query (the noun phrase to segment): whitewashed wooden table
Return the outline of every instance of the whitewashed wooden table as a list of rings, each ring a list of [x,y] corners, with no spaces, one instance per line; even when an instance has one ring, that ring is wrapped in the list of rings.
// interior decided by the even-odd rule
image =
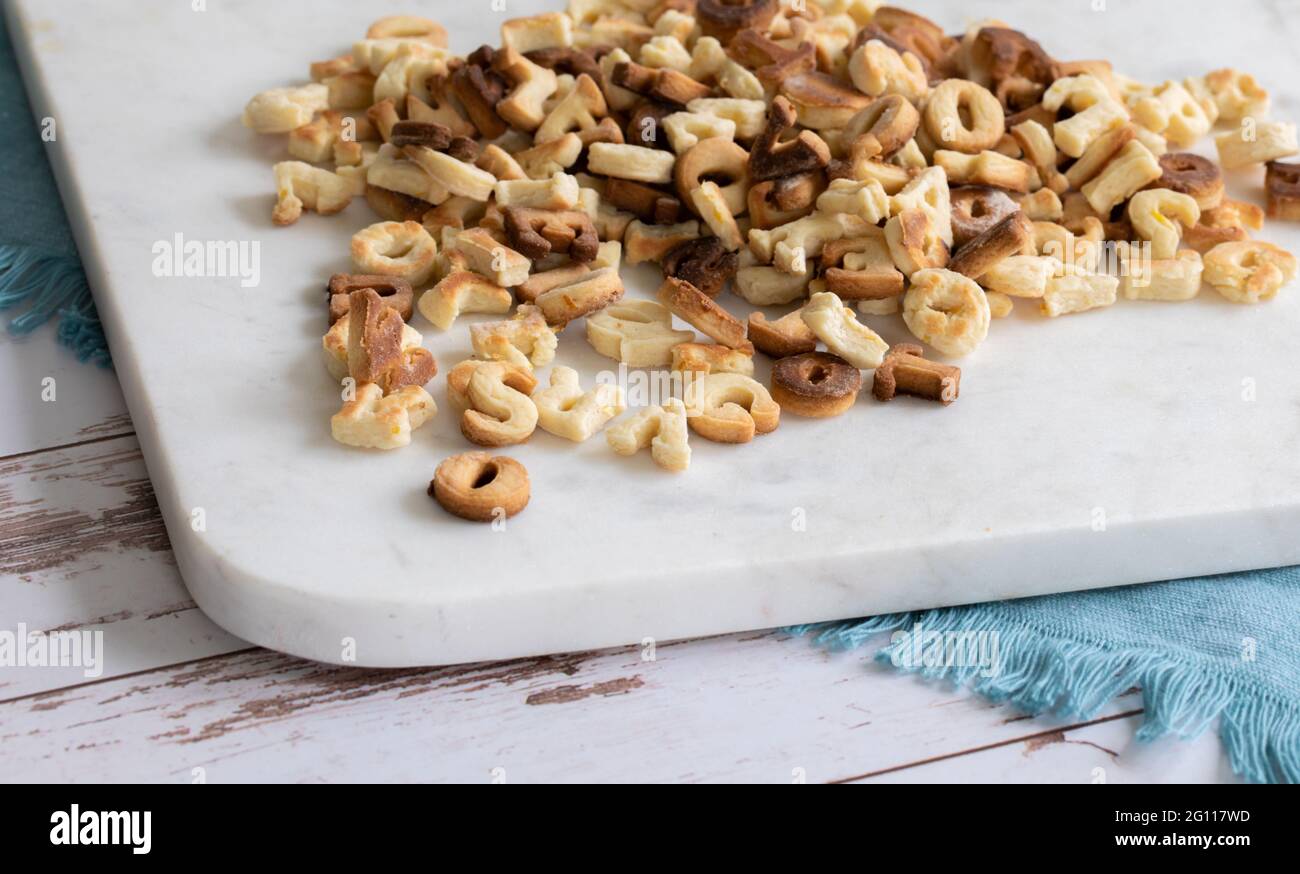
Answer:
[[[1131,692],[1085,725],[1029,718],[953,689],[875,667],[862,652],[830,654],[774,630],[658,646],[651,661],[636,648],[439,669],[384,671],[323,667],[250,646],[217,628],[193,605],[178,575],[129,418],[112,374],[77,362],[44,331],[24,340],[0,337],[0,630],[102,629],[112,669],[91,680],[79,669],[0,667],[0,780],[89,782],[592,781],[896,782],[901,781],[1075,782],[1216,781],[1234,780],[1215,736],[1141,746],[1132,739],[1141,718],[1141,696]]]

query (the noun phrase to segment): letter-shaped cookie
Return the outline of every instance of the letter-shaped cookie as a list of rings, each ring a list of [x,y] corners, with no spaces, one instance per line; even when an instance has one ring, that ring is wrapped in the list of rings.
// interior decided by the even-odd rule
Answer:
[[[695,341],[695,332],[672,329],[672,314],[660,304],[644,300],[622,300],[587,318],[587,332],[589,343],[601,354],[632,367],[665,367],[672,363],[672,348],[682,343]]]
[[[471,327],[471,342],[476,355],[483,359],[504,361],[526,369],[547,364],[553,360],[558,343],[558,338],[536,306],[524,305],[519,307],[516,317],[510,320],[475,325]]]
[[[749,377],[733,373],[718,373],[706,375],[697,375],[688,383],[685,393],[685,403],[691,414],[688,420],[691,429],[704,438],[714,442],[738,444],[751,442],[756,435],[773,432],[779,426],[781,408],[772,398],[766,387]]]
[[[462,415],[461,430],[466,439],[480,446],[493,447],[507,446],[526,442],[535,430],[538,422],[537,408],[527,393],[535,385],[535,381],[523,378],[521,372],[505,367],[484,366],[475,369],[469,381],[467,395],[470,406]]]
[[[887,343],[868,327],[859,322],[853,310],[846,307],[837,295],[827,292],[814,295],[801,312],[806,325],[831,352],[859,369],[873,369],[879,366],[889,348]]]
[[[581,387],[578,373],[570,367],[557,366],[551,372],[550,387],[537,393],[532,397],[537,409],[539,425],[547,432],[574,442],[584,442],[608,423],[626,410],[621,387],[601,383],[587,393]]]
[[[650,447],[653,461],[660,467],[666,470],[677,472],[685,471],[689,467],[691,452],[688,443],[687,418],[685,405],[677,398],[670,398],[661,406],[653,406],[607,429],[606,434],[610,446],[619,455],[629,456],[646,447]]]
[[[436,414],[437,410],[434,400],[424,389],[417,386],[408,386],[385,398],[379,385],[368,383],[358,387],[355,399],[346,403],[330,422],[334,440],[349,446],[389,450],[409,445],[412,433]]]

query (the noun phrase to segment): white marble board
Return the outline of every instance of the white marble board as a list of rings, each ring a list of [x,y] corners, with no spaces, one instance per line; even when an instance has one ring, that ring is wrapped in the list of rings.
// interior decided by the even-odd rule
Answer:
[[[692,470],[678,477],[612,453],[601,436],[578,447],[543,433],[513,452],[532,472],[533,504],[502,531],[453,520],[424,495],[437,462],[465,449],[440,376],[430,388],[443,411],[405,450],[389,454],[350,450],[331,441],[328,424],[339,398],[320,361],[324,279],[347,266],[348,237],[373,219],[362,201],[334,219],[309,216],[291,230],[271,227],[272,163],[285,157],[283,139],[256,137],[239,126],[240,111],[252,93],[304,80],[308,63],[346,50],[373,19],[391,11],[421,12],[443,20],[460,52],[493,41],[501,19],[557,5],[510,0],[503,15],[486,0],[367,5],[341,0],[210,0],[206,2],[14,0],[6,5],[38,115],[57,119],[58,141],[49,147],[114,350],[116,365],[181,568],[195,600],[218,623],[253,643],[337,663],[351,638],[358,663],[377,666],[449,663],[615,645],[1300,562],[1300,369],[1293,366],[1300,316],[1297,288],[1264,307],[1234,307],[1209,290],[1187,304],[1121,303],[1108,310],[1048,321],[1027,307],[995,325],[985,346],[965,360],[962,399],[950,409],[906,399],[882,406],[865,395],[847,417],[822,423],[785,417],[778,432],[739,449],[694,440]],[[1062,59],[1107,57],[1134,77],[1156,82],[1230,65],[1252,70],[1274,89],[1277,116],[1299,116],[1292,47],[1300,37],[1297,2],[1129,2],[944,2],[914,4],[955,32],[975,17],[998,16],[1026,30]],[[261,285],[243,290],[236,279],[167,279],[154,276],[152,246],[179,233],[187,239],[261,242]],[[590,350],[579,323],[562,337],[558,362],[578,367],[587,381],[611,364]],[[416,317],[444,371],[469,353],[465,323],[445,337]],[[1233,175],[1230,193],[1262,203],[1260,173]],[[1300,251],[1297,229],[1273,224],[1264,236]],[[631,295],[653,293],[654,274],[628,271]],[[892,343],[906,338],[901,321],[868,319]],[[202,508],[206,531],[191,530],[194,510]]]

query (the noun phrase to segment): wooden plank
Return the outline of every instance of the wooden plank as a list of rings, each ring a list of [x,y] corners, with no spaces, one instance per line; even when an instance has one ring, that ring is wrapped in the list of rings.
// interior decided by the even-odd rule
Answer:
[[[131,433],[132,427],[116,378],[112,371],[79,362],[73,353],[59,345],[55,340],[52,327],[47,326],[26,337],[15,337],[0,329],[0,372],[6,376],[0,383],[0,408],[6,412],[0,419],[0,457]],[[49,393],[47,379],[52,379],[53,395]]]
[[[1143,717],[1134,714],[1068,730],[1051,730],[984,749],[864,777],[859,782],[886,783],[940,783],[961,782],[994,783],[1241,783],[1233,773],[1214,730],[1188,742],[1168,737],[1152,743],[1139,743],[1134,737]]]
[[[639,650],[607,651],[447,669],[380,671],[318,666],[260,650],[0,703],[0,771],[10,779],[190,781],[198,767],[209,781],[491,781],[672,781],[819,782],[851,778],[1070,726],[1028,720],[973,696],[865,663],[861,654],[829,654],[774,631],[660,646],[648,662]],[[1134,706],[1131,698],[1108,711],[1112,716]]]
[[[220,630],[197,610],[180,580],[136,440],[131,436],[101,439],[67,448],[0,460],[0,628],[15,631],[20,622],[30,631],[86,629],[103,632],[103,676],[114,676],[244,648],[248,645]],[[13,667],[0,671],[0,700],[85,681],[83,668]]]

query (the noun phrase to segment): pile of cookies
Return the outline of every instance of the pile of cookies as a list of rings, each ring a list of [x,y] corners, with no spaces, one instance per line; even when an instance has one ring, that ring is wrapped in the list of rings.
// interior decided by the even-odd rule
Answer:
[[[567,11],[505,21],[500,42],[459,57],[448,50],[446,29],[426,19],[401,15],[377,21],[348,54],[311,65],[312,84],[269,91],[251,100],[243,119],[255,132],[286,135],[292,160],[276,165],[276,224],[294,224],[305,210],[332,215],[362,196],[381,221],[356,233],[350,249],[356,271],[329,280],[326,364],[345,387],[345,403],[332,422],[334,438],[350,446],[397,449],[438,410],[426,388],[439,369],[412,325],[415,313],[445,332],[467,313],[498,317],[469,327],[474,357],[452,367],[445,380],[467,441],[490,450],[524,443],[538,428],[579,443],[604,430],[611,449],[626,456],[648,448],[659,467],[680,472],[690,464],[689,431],[710,442],[745,443],[778,427],[782,413],[832,418],[854,406],[868,370],[880,402],[904,393],[948,405],[959,397],[960,368],[926,358],[967,356],[1023,298],[1051,318],[1134,300],[1179,301],[1197,297],[1205,283],[1231,302],[1267,301],[1297,274],[1294,256],[1251,235],[1263,226],[1263,208],[1225,198],[1223,169],[1259,172],[1271,218],[1300,221],[1300,165],[1277,162],[1300,152],[1295,125],[1268,120],[1269,96],[1251,76],[1231,70],[1152,85],[1128,79],[1103,60],[1060,60],[1002,21],[983,21],[954,36],[920,14],[866,0],[572,0]],[[515,460],[478,451],[446,460],[429,491],[449,512],[477,521],[514,515],[529,501],[529,475]],[[626,399],[615,385],[583,386],[574,369],[555,365],[544,388],[534,372],[554,362],[565,329],[578,321],[597,352],[631,368],[665,368],[687,376],[681,395],[622,419]],[[625,297],[622,264],[660,264],[664,279],[655,300]],[[889,347],[860,317],[899,317],[920,343]],[[737,319],[715,301],[728,291],[754,307],[787,307],[784,317]],[[1219,164],[1186,151],[1216,128]],[[756,353],[775,359],[769,388],[754,378]]]

